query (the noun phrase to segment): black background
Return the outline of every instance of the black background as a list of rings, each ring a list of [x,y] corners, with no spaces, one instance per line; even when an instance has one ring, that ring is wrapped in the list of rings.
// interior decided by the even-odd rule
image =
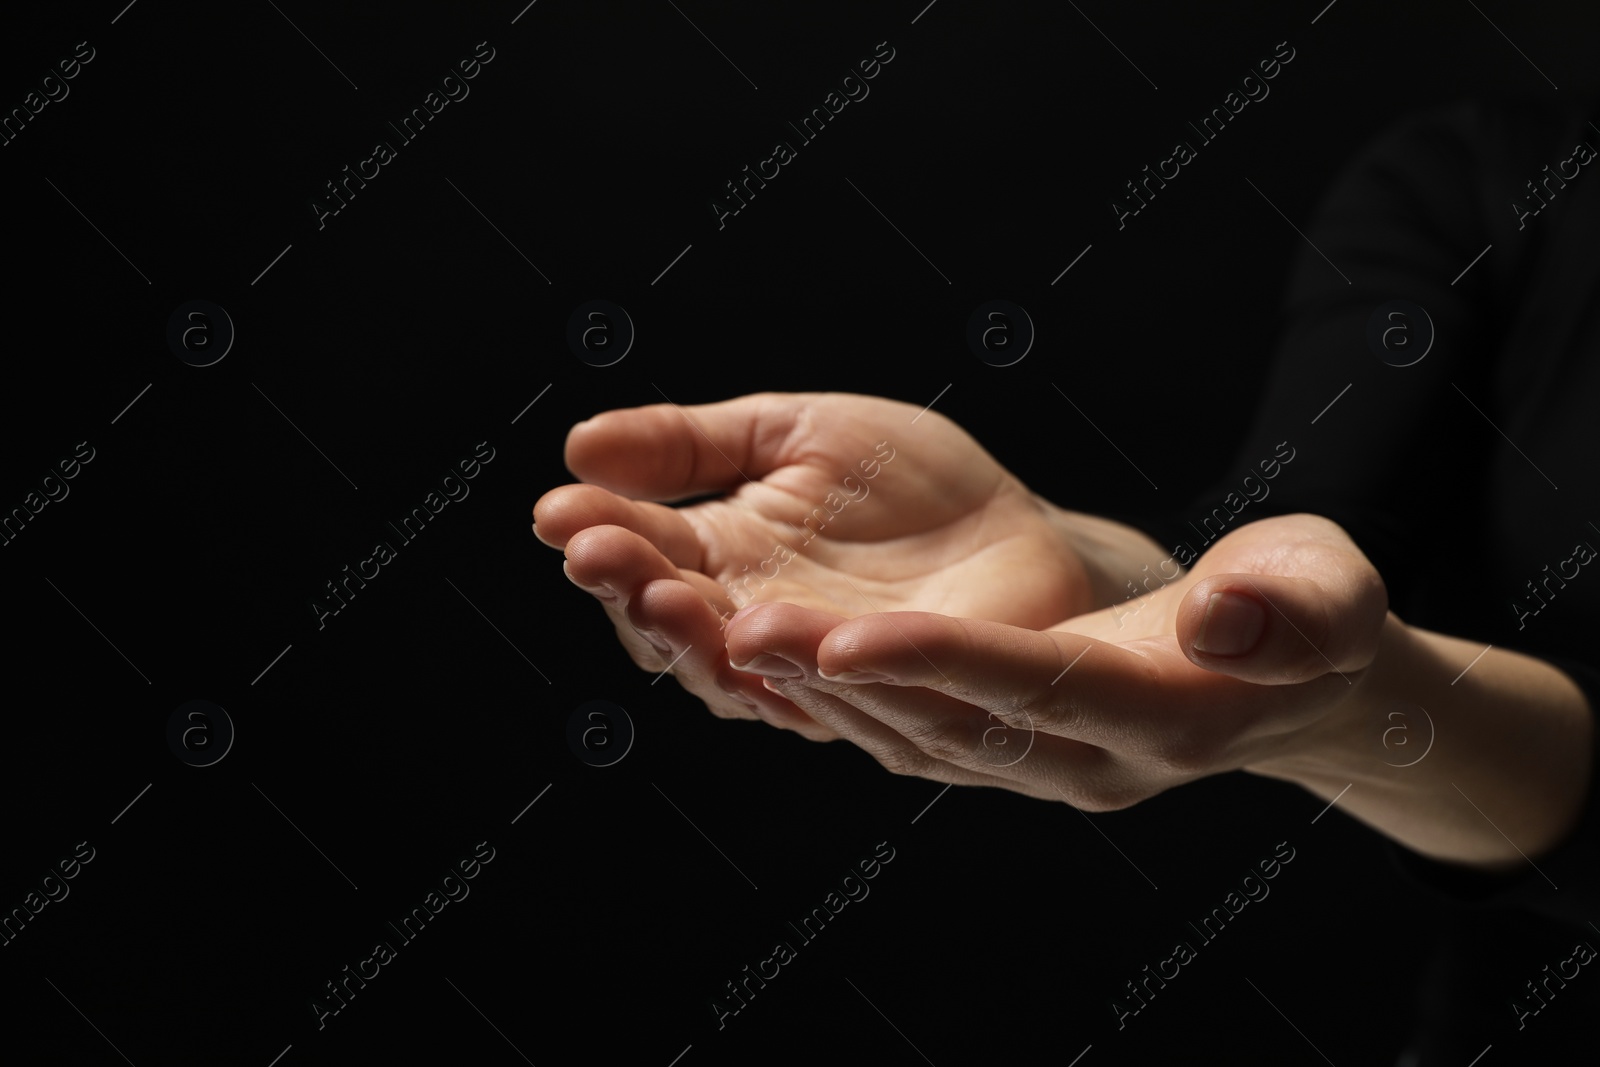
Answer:
[[[11,108],[84,39],[97,55],[1,154],[9,350],[0,424],[6,511],[80,440],[96,457],[0,554],[7,618],[4,910],[85,839],[96,857],[1,953],[9,1044],[34,1062],[271,1064],[364,1062],[439,1045],[472,1063],[1020,1062],[1168,1063],[1174,1050],[1228,1063],[1392,1063],[1408,1024],[1413,984],[1442,907],[1392,874],[1379,838],[1305,792],[1241,774],[1203,781],[1119,813],[1090,816],[1015,795],[892,777],[855,748],[714,718],[683,692],[632,667],[600,612],[527,529],[534,500],[563,481],[562,439],[572,423],[609,407],[710,401],[760,390],[849,390],[938,405],[1026,482],[1068,508],[1136,514],[1175,510],[1218,475],[1246,430],[1299,225],[1347,156],[1406,111],[1466,97],[1588,92],[1600,10],[1492,3],[1215,4],[705,3],[308,6],[251,2],[227,7],[114,2],[5,13],[0,107]],[[1282,40],[1298,53],[1255,104],[1120,233],[1108,201]],[[1283,840],[1297,851],[1271,890],[1120,1033],[1109,1002]],[[482,440],[496,453],[460,500],[320,630],[309,602]],[[308,1002],[484,839],[496,850],[470,889],[320,1030]],[[720,1031],[710,1001],[883,840],[896,851],[870,889]],[[816,141],[720,230],[708,202],[884,40],[896,56]],[[482,40],[496,52],[469,89],[320,230],[309,203]],[[966,349],[966,316],[993,297],[1027,307],[1039,336],[1026,360],[996,369]],[[589,367],[563,341],[571,309],[599,297],[627,308],[639,339],[620,364]],[[222,763],[186,767],[166,745],[167,717],[192,698],[224,706],[238,736]],[[238,335],[222,362],[195,369],[166,347],[167,317],[193,298],[224,306]],[[590,768],[567,746],[568,717],[595,698],[625,707],[637,737],[622,763]],[[1510,1014],[1484,1022],[1483,1044],[1508,1039]]]

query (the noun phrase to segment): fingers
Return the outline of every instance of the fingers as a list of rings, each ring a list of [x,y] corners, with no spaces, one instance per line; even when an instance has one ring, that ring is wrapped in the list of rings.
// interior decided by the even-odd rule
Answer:
[[[721,619],[711,610],[703,595],[679,580],[654,580],[642,586],[626,607],[630,623],[643,632],[664,637],[669,647],[664,655],[680,685],[702,699],[714,713],[726,718],[760,718],[774,726],[793,730],[812,740],[830,740],[835,735],[780,696],[771,693],[761,686],[759,677],[733,670],[728,663]]]
[[[1239,573],[1212,575],[1197,583],[1178,610],[1177,635],[1185,655],[1196,665],[1252,683],[1278,685],[1306,682],[1331,673],[1343,675],[1363,669],[1372,662],[1387,609],[1387,596],[1382,582],[1371,568],[1341,568],[1324,565],[1317,569],[1318,578]]]
[[[711,578],[696,571],[678,567],[653,543],[634,531],[618,526],[593,526],[579,531],[567,540],[564,569],[573,582],[604,601],[609,597],[617,598],[625,605],[634,592],[648,582],[661,579],[675,579],[687,582],[706,599],[714,603],[718,613],[733,609],[725,590]]]
[[[833,739],[840,736],[833,723],[821,721],[791,700],[788,692],[763,685],[765,679],[775,674],[800,675],[801,669],[791,660],[779,660],[775,654],[763,658],[762,646],[777,640],[794,659],[804,662],[815,648],[816,642],[840,621],[840,617],[780,603],[776,610],[763,613],[752,623],[741,627],[734,625],[753,613],[754,605],[736,612],[724,626],[722,636],[725,662],[730,665],[730,673],[742,693],[755,699],[758,710],[774,717],[768,720],[814,739]],[[738,645],[728,643],[729,635],[741,634]],[[749,670],[752,658],[760,671]]]
[[[1155,673],[1146,658],[1132,649],[1057,630],[1031,630],[993,622],[909,611],[894,611],[851,619],[830,630],[816,652],[816,665],[823,678],[901,686],[922,686],[991,712],[1014,728],[1035,729],[1099,745],[1125,745],[1134,740],[1138,710],[1155,700]],[[773,605],[741,621],[761,636],[783,621],[775,612],[788,605]]]
[[[642,669],[654,672],[670,670],[684,688],[701,698],[714,713],[725,718],[761,718],[775,726],[796,731],[811,740],[831,740],[835,735],[809,718],[786,699],[761,687],[758,678],[728,669],[720,613],[733,609],[720,585],[701,573],[677,568],[653,544],[635,532],[614,525],[584,528],[567,541],[563,568],[570,580],[600,601],[630,657]]]
[[[1136,743],[1143,716],[1140,709],[1154,702],[1156,675],[1148,660],[1132,649],[1065,632],[1029,630],[986,621],[915,612],[879,613],[845,621],[787,604],[756,605],[735,615],[728,626],[730,662],[746,665],[760,653],[803,660],[810,653],[817,677],[869,685],[875,681],[894,686],[926,688],[988,711],[1012,728],[1041,731],[1098,745],[1121,746]],[[832,621],[826,634],[816,635],[816,629]]]
[[[811,678],[773,681],[775,686],[814,718],[864,750],[890,772],[958,783],[1001,786],[1039,798],[1063,800],[1091,811],[1118,810],[1142,799],[1150,793],[1100,748],[1033,729],[1009,727],[998,715],[926,689],[882,684],[835,683]]]
[[[851,701],[860,699],[857,693],[846,694],[851,699],[826,691],[829,684],[805,679],[769,679],[767,683],[802,709],[813,719],[863,750],[892,773],[915,776],[952,784],[1003,787],[1042,799],[1061,799],[1061,793],[1032,783],[1018,782],[1004,775],[950,761],[919,749],[889,725],[858,709]]]
[[[587,528],[601,526],[616,526],[636,533],[652,544],[675,566],[695,570],[704,570],[703,551],[693,529],[678,510],[651,502],[630,500],[597,486],[580,484],[559,487],[543,495],[533,509],[535,533],[543,543],[558,549],[565,548],[571,538]]]
[[[730,489],[793,461],[789,450],[808,406],[815,402],[816,394],[761,393],[710,404],[686,406],[665,403],[605,412],[574,426],[567,435],[565,463],[577,477],[629,497],[665,501]]]
[[[645,587],[655,582],[671,581],[690,589],[683,579],[697,583],[701,609],[712,613],[704,594],[718,592],[714,582],[704,576],[679,570],[643,537],[619,527],[593,527],[582,531],[569,541],[563,569],[571,581],[596,598],[602,605],[634,662],[643,670],[664,671],[676,653],[695,641],[691,629],[695,613],[688,611],[667,611],[654,613],[646,624],[637,621],[632,615],[636,600]],[[658,632],[654,626],[664,627],[667,632]]]
[[[726,665],[720,620],[697,592],[681,581],[665,579],[645,583],[630,600],[626,611],[629,622],[637,629],[662,641],[666,647],[660,654],[681,684],[700,695],[722,696],[722,705],[738,705],[743,711],[739,717],[754,718],[754,700],[741,690],[747,689]]]
[[[1093,812],[1125,807],[1149,794],[1100,748],[1047,732],[1020,703],[1004,714],[993,709],[1012,672],[998,670],[982,695],[985,707],[919,685],[832,681],[818,675],[817,650],[833,643],[840,632],[858,622],[786,604],[771,604],[746,608],[734,616],[727,629],[729,662],[743,669],[768,675],[765,685],[789,699],[813,719],[864,750],[889,771],[948,783],[1003,787],[1042,799],[1063,800]],[[974,675],[966,682],[975,698],[984,684]],[[901,624],[916,613],[896,613]],[[930,647],[942,649],[942,642],[930,638]]]
[[[756,674],[772,677],[801,677],[809,670],[813,675],[817,646],[827,634],[845,620],[840,616],[780,602],[747,606],[732,615],[726,626],[725,637],[728,660],[739,671],[754,669]]]

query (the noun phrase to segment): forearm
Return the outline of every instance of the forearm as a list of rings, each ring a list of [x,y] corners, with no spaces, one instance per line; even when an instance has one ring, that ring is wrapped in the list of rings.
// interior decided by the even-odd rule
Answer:
[[[1590,784],[1593,717],[1581,689],[1562,670],[1530,657],[1406,626],[1390,613],[1375,662],[1355,683],[1359,689],[1343,707],[1247,770],[1292,781],[1329,800],[1343,792],[1339,807],[1425,857],[1488,870],[1509,870],[1559,845],[1580,818]]]

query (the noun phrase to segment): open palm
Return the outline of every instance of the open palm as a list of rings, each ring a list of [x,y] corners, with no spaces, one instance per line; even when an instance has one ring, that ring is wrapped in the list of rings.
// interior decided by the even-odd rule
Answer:
[[[766,394],[691,407],[662,404],[605,413],[572,428],[566,445],[566,464],[584,483],[552,489],[535,505],[535,532],[546,544],[566,550],[568,577],[601,598],[634,662],[653,671],[670,664],[681,683],[724,717],[762,717],[815,737],[833,735],[727,663],[721,619],[752,602],[783,601],[849,618],[880,611],[920,610],[1038,629],[1094,608],[1084,563],[1051,520],[1051,508],[1002,467],[969,435],[938,413],[879,398],[837,393]],[[665,504],[718,494],[677,508]]]

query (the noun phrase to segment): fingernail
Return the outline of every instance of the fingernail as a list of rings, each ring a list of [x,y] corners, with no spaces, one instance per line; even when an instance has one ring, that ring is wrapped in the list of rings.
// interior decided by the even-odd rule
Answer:
[[[1193,646],[1202,653],[1218,656],[1237,656],[1245,654],[1255,647],[1265,629],[1266,617],[1265,610],[1255,599],[1238,594],[1229,592],[1212,594],[1200,629]]]
[[[598,586],[586,585],[574,577],[569,568],[568,563],[564,561],[563,566],[563,572],[575,586],[601,600],[610,602],[619,600],[620,596],[617,590],[603,583]]]
[[[819,676],[825,680],[835,682],[862,684],[887,682],[891,681],[890,677],[882,673],[847,670],[836,673],[831,673],[819,671]]]
[[[774,678],[802,678],[805,672],[798,665],[777,655],[763,653],[757,655],[747,664],[734,664],[734,669]]]
[[[673,653],[670,645],[660,634],[653,631],[636,628],[636,633],[656,650],[660,654],[669,656]]]

